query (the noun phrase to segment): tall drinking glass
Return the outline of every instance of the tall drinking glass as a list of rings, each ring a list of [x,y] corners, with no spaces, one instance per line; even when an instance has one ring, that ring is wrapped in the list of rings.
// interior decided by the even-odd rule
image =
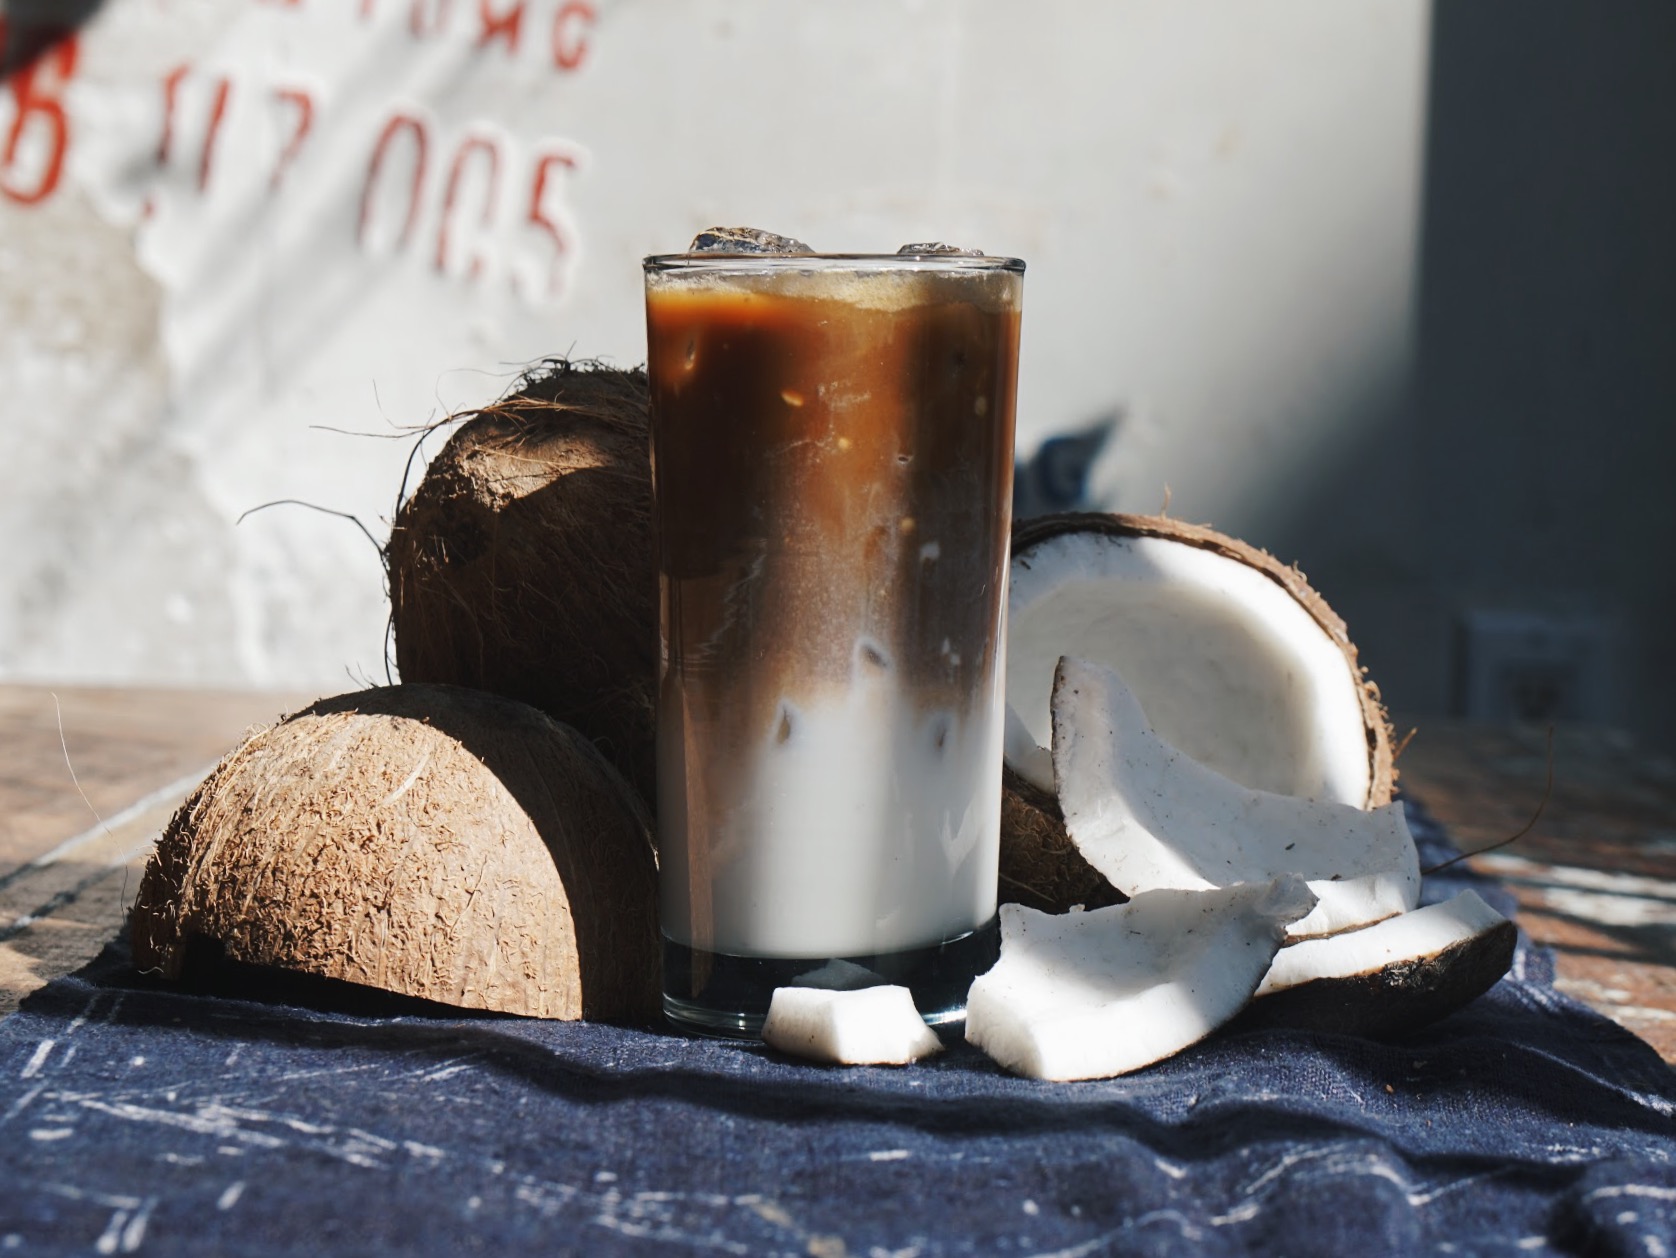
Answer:
[[[679,1026],[708,1033],[756,1035],[775,987],[905,984],[931,1023],[962,1017],[967,986],[995,958],[1005,614],[1022,261],[966,255],[680,255],[645,260],[662,645],[658,719],[658,801],[666,1014]]]

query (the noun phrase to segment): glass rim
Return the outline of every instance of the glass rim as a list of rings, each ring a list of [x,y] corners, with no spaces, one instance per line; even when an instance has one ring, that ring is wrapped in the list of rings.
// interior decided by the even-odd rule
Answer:
[[[782,271],[860,272],[926,271],[1023,274],[1027,264],[1017,257],[947,253],[812,253],[790,254],[730,253],[708,251],[648,255],[641,261],[646,274],[694,272],[723,273]]]

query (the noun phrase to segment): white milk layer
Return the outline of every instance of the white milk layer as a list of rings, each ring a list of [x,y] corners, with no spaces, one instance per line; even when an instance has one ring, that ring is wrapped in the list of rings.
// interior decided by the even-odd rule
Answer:
[[[910,702],[898,679],[883,670],[859,667],[847,688],[806,706],[784,700],[770,728],[738,750],[748,761],[732,779],[737,797],[708,800],[709,824],[695,816],[690,867],[680,837],[689,821],[678,808],[664,810],[664,923],[670,938],[695,948],[737,955],[816,958],[872,955],[935,945],[987,923],[996,909],[1002,726],[997,686],[970,702],[967,714],[924,709]],[[662,739],[660,774],[680,775],[684,736]]]

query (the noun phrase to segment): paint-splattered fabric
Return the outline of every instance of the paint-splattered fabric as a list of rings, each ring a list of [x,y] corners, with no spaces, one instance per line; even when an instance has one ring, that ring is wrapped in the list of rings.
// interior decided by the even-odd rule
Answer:
[[[1062,1086],[1012,1079],[963,1045],[918,1068],[834,1069],[797,1064],[767,1051],[618,1028],[491,1018],[357,1017],[143,987],[118,945],[80,975],[54,982],[0,1027],[0,1253],[337,1254],[727,1253],[824,1255],[1377,1254],[1676,1253],[1676,1078],[1644,1043],[1555,993],[1548,958],[1522,945],[1512,975],[1469,1009],[1398,1044],[1285,1032],[1226,1033],[1130,1078]],[[1415,816],[1425,864],[1447,851],[1436,827]],[[1471,877],[1454,871],[1430,880],[1427,899],[1450,895]]]

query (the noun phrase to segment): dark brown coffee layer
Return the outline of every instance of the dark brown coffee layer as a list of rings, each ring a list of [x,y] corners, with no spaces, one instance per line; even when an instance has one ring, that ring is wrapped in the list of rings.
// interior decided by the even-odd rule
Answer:
[[[890,670],[927,707],[961,706],[975,679],[990,673],[1001,611],[998,557],[1004,555],[1009,517],[1018,309],[994,300],[997,277],[914,276],[913,304],[857,305],[827,278],[788,275],[774,289],[737,288],[713,281],[665,281],[647,297],[655,478],[670,662],[683,667],[689,704],[707,698],[693,680],[716,677],[715,701],[747,705],[767,727],[782,697],[802,698],[848,680],[857,667]]]

